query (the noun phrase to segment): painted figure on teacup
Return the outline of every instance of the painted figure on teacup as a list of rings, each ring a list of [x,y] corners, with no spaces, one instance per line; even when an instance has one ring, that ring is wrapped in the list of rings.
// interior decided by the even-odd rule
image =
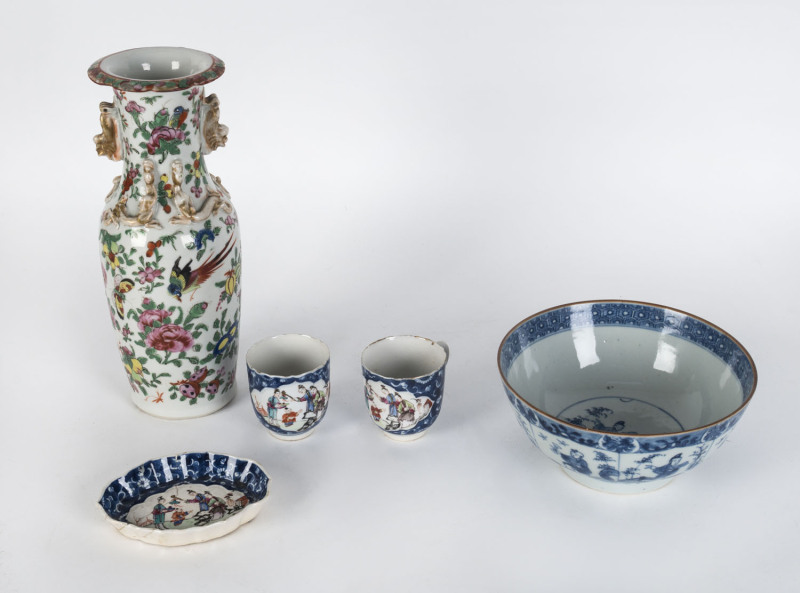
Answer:
[[[369,380],[366,385],[366,395],[373,421],[384,430],[407,430],[414,427],[429,414],[433,406],[433,401],[425,396],[415,396],[409,392],[390,389],[385,383]]]
[[[267,424],[289,432],[297,432],[305,430],[315,425],[323,416],[326,408],[328,387],[322,380],[315,383],[307,383],[289,384],[279,388],[260,390],[252,390],[251,394],[256,410]]]
[[[289,396],[278,388],[277,387],[267,401],[266,410],[266,415],[261,407],[259,410],[271,424],[277,424],[277,410],[287,407],[286,400]]]

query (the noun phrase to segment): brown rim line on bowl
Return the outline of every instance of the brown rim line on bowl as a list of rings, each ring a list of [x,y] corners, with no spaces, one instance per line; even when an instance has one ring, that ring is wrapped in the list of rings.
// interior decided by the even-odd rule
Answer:
[[[752,399],[757,380],[756,368],[751,356],[737,340],[716,325],[679,309],[638,301],[602,300],[571,303],[546,309],[516,324],[504,337],[498,351],[498,368],[508,397],[526,434],[551,460],[558,462],[569,476],[583,484],[599,490],[614,492],[640,492],[657,489],[696,465],[723,442]]]

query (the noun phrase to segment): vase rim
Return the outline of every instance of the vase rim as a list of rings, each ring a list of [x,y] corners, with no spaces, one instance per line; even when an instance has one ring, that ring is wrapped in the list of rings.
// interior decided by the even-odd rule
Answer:
[[[88,70],[89,78],[96,83],[124,91],[145,92],[165,92],[183,90],[208,83],[220,77],[225,69],[224,62],[212,54],[190,48],[166,47],[144,47],[125,50],[108,55],[94,62]]]

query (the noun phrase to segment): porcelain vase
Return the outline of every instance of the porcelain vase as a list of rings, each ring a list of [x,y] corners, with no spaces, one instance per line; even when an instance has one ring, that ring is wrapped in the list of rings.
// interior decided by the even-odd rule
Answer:
[[[241,294],[241,245],[237,217],[228,192],[206,166],[205,155],[226,144],[228,128],[219,123],[219,101],[215,95],[205,96],[204,85],[220,77],[224,70],[223,62],[211,54],[190,49],[161,47],[129,50],[98,59],[89,69],[90,80],[113,88],[113,102],[100,103],[101,133],[94,137],[98,154],[124,164],[106,198],[100,223],[99,244],[106,295],[118,348],[136,406],[154,416],[177,419],[207,415],[225,406],[234,396]]]

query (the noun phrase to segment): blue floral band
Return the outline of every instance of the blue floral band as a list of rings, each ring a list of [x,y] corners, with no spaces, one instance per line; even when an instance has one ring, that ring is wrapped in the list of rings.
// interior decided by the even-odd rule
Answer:
[[[328,360],[324,365],[317,369],[308,373],[302,375],[289,377],[273,376],[257,372],[248,365],[247,366],[249,384],[251,390],[256,390],[273,389],[296,383],[314,383],[318,381],[329,382],[330,372],[330,361]]]

